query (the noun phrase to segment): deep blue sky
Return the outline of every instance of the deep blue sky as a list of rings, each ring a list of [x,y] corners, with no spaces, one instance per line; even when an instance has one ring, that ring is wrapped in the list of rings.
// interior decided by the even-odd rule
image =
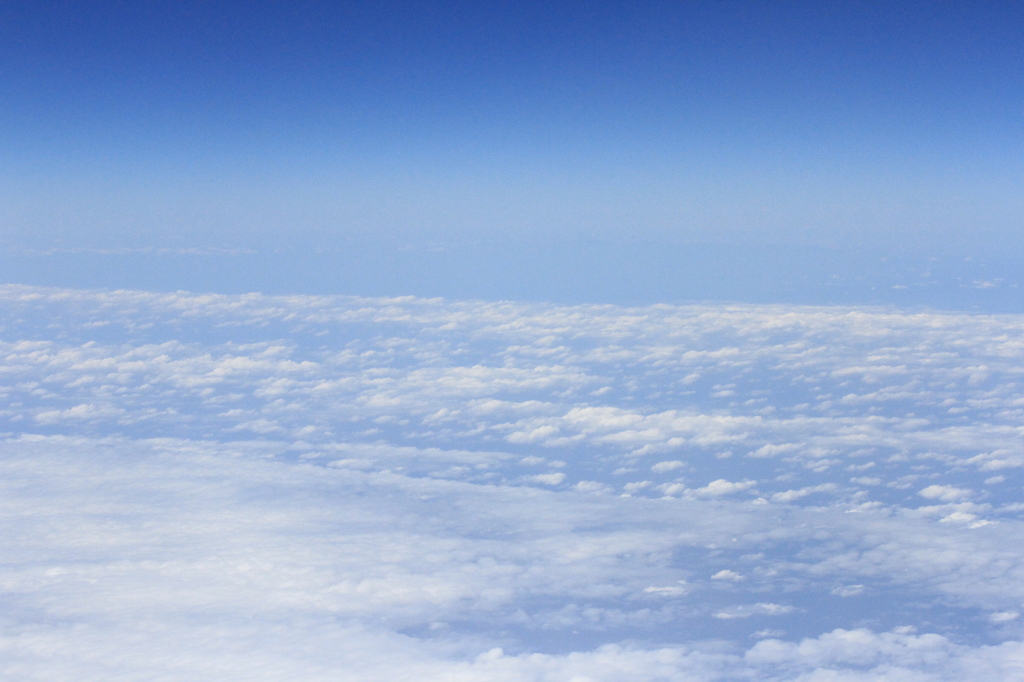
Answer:
[[[856,246],[998,253],[1019,247],[1024,201],[1024,5],[1017,2],[918,3],[884,2],[90,2],[0,2],[0,212],[4,244],[93,248],[210,247],[264,249],[273,244],[318,244],[354,235],[457,242],[473,239],[543,240],[555,235],[751,244]]]

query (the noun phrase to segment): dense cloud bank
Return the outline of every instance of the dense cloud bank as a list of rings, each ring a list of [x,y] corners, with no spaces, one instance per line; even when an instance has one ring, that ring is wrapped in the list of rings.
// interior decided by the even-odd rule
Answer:
[[[242,680],[1002,680],[1024,677],[1022,516],[1024,317],[783,306],[566,307],[403,298],[217,296],[55,290],[0,287],[0,528],[0,673],[5,679]]]

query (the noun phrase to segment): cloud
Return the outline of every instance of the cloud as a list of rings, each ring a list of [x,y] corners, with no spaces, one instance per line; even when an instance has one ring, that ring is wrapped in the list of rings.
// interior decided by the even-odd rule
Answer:
[[[577,306],[405,298],[235,296],[55,290],[0,286],[0,500],[0,581],[9,596],[0,637],[4,674],[13,679],[254,679],[273,674],[279,679],[601,679],[1010,679],[1020,674],[1019,612],[1024,590],[1020,485],[1024,320],[1011,316],[785,306]],[[875,600],[876,629],[912,624],[919,629],[864,630],[864,599]]]
[[[734,494],[748,490],[755,486],[757,482],[751,481],[731,482],[724,479],[716,479],[703,487],[690,491],[694,496],[708,498]]]
[[[951,486],[937,485],[931,485],[917,492],[919,495],[927,499],[937,500],[945,502],[953,502],[967,499],[972,496],[972,491]]]
[[[679,581],[679,584],[659,587],[651,586],[644,589],[645,593],[659,596],[670,597],[676,597],[688,594],[690,590],[685,581]]]
[[[123,415],[125,411],[116,407],[91,404],[82,404],[63,410],[50,410],[37,413],[34,418],[36,422],[44,425],[57,424],[69,420],[92,420],[116,417]]]
[[[794,606],[763,602],[750,605],[741,605],[727,608],[714,614],[714,617],[722,620],[743,619],[753,616],[779,616],[791,613],[795,610]]]
[[[685,466],[684,462],[676,460],[677,461],[665,461],[657,463],[651,466],[651,470],[656,473],[665,473]]]
[[[990,614],[989,619],[990,622],[999,624],[1011,622],[1019,618],[1020,614],[1016,611],[1003,611]]]
[[[559,472],[556,473],[540,474],[524,477],[524,480],[539,483],[545,485],[558,485],[565,481],[566,477],[566,474]]]
[[[856,585],[850,585],[834,588],[831,593],[841,597],[852,597],[862,595],[865,591],[865,586],[858,584]]]
[[[794,490],[789,490],[782,492],[772,494],[771,501],[779,503],[790,503],[810,495],[817,493],[825,493],[834,492],[838,486],[832,483],[826,483],[815,486],[810,486]]]

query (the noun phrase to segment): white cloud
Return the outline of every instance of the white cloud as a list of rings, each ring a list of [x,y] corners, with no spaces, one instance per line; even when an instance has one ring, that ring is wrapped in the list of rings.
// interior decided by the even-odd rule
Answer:
[[[556,473],[540,474],[524,477],[525,480],[546,485],[558,485],[565,481],[566,477],[566,474],[559,472]]]
[[[741,605],[727,608],[714,614],[714,617],[722,620],[743,619],[753,616],[782,616],[793,612],[795,608],[789,605],[782,605],[774,603],[765,603],[763,602],[750,605]]]
[[[600,679],[1012,679],[1019,671],[1020,643],[973,647],[927,632],[937,626],[982,642],[1011,638],[1024,597],[1018,474],[1024,409],[1024,317],[789,306],[656,306],[640,308],[336,297],[203,296],[0,287],[0,434],[0,581],[9,595],[0,636],[6,675],[15,679],[338,679]],[[880,620],[928,611],[931,624],[884,634],[858,628],[863,594],[879,601]],[[824,612],[845,628],[796,642],[748,641],[811,628]],[[677,480],[623,482],[622,473],[683,471],[695,489]],[[688,639],[694,631],[704,639],[734,639],[731,648],[709,648]]]
[[[748,490],[755,486],[757,482],[746,480],[748,481],[733,482],[723,479],[716,479],[703,487],[689,491],[694,495],[698,497],[708,498],[734,494]]]
[[[969,498],[973,495],[971,490],[942,485],[931,485],[917,492],[919,495],[928,499],[937,500],[945,502],[954,502],[964,500]]]
[[[1021,615],[1016,611],[1002,611],[990,614],[989,619],[990,622],[999,624],[1014,621]]]
[[[659,587],[651,586],[644,589],[644,593],[667,597],[675,597],[687,595],[690,590],[685,581],[679,581],[679,584]]]
[[[63,410],[52,410],[40,412],[35,415],[35,421],[41,424],[57,424],[67,420],[91,420],[117,417],[124,414],[124,410],[116,407],[91,404],[82,404]]]
[[[849,585],[836,588],[832,590],[832,594],[842,597],[852,597],[862,595],[865,591],[865,586],[860,584]]]
[[[656,473],[665,473],[685,466],[684,462],[676,460],[677,461],[665,461],[657,463],[651,466],[651,470]]]
[[[771,497],[771,501],[779,503],[789,503],[815,493],[828,493],[836,491],[838,487],[835,484],[829,483],[814,486],[810,486],[798,489],[775,493]]]
[[[578,492],[599,493],[610,492],[611,488],[603,483],[595,481],[581,481],[576,483],[574,487]],[[563,475],[563,481],[564,479],[564,473]]]

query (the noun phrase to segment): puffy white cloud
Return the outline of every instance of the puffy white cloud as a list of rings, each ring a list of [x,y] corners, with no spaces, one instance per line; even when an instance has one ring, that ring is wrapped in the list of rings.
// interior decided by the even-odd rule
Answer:
[[[685,466],[684,462],[676,460],[672,461],[667,461],[659,462],[651,466],[651,470],[656,473],[665,473]]]
[[[917,492],[919,495],[927,499],[938,500],[945,502],[953,502],[967,499],[972,496],[972,491],[967,489],[958,488],[953,486],[939,485],[931,485]]]
[[[724,479],[716,479],[705,486],[691,491],[692,494],[698,497],[717,497],[734,494],[748,490],[755,486],[757,482],[751,481],[731,482]]]

